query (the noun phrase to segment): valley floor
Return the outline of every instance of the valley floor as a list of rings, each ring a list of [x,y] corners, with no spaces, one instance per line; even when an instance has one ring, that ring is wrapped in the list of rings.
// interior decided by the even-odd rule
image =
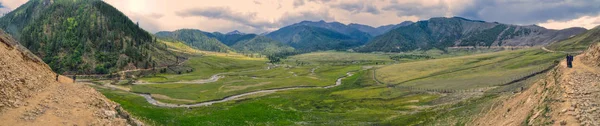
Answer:
[[[334,52],[322,52],[305,54],[291,57],[278,64],[265,64],[265,60],[246,60],[216,56],[206,56],[191,58],[180,68],[169,68],[167,73],[148,74],[137,82],[132,80],[112,81],[103,80],[93,81],[91,85],[112,100],[119,103],[128,111],[150,124],[161,125],[427,125],[450,124],[461,125],[470,124],[477,116],[490,110],[491,106],[504,98],[529,87],[530,83],[540,78],[539,72],[545,71],[557,58],[561,58],[563,54],[557,54],[536,49],[486,51],[460,50],[454,53],[440,55],[435,52],[395,54],[369,54]]]

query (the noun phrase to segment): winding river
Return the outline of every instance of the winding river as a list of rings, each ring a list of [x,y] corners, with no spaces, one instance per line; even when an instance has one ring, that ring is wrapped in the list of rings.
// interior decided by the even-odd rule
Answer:
[[[322,87],[314,87],[310,86],[300,87],[291,87],[274,89],[270,89],[262,90],[251,92],[240,94],[229,96],[226,97],[222,99],[203,102],[192,104],[176,104],[164,103],[160,102],[155,99],[149,94],[143,94],[135,93],[137,94],[144,97],[149,103],[155,105],[155,106],[166,107],[193,107],[208,106],[216,103],[220,103],[234,100],[246,96],[263,93],[271,93],[279,91],[291,90],[298,89],[318,88],[325,89],[336,87],[341,85],[342,84],[342,80],[353,75],[352,73],[348,72],[346,76],[338,78],[335,83],[334,85]],[[216,76],[220,76],[218,75],[214,75],[213,77]]]

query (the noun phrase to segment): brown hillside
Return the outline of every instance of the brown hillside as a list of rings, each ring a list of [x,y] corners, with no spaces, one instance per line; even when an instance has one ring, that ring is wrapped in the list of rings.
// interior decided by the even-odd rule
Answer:
[[[131,118],[126,112],[121,109],[119,105],[109,100],[92,88],[80,84],[70,83],[61,83],[56,80],[56,74],[41,60],[31,53],[3,31],[0,30],[0,71],[0,115],[1,125],[107,125],[114,125],[141,124]],[[61,82],[69,82],[68,78],[61,78]]]
[[[596,44],[591,45],[587,51],[583,53],[583,58],[586,63],[597,67],[600,67],[600,43],[596,43]]]

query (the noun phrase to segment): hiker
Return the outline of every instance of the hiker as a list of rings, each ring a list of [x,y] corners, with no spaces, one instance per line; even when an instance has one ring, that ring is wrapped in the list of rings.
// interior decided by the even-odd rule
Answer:
[[[567,58],[567,66],[568,68],[572,68],[572,66],[573,56],[571,55],[567,55],[566,60]]]
[[[73,75],[73,79],[72,77],[73,81],[74,84],[76,81],[76,75]]]
[[[56,74],[56,81],[60,80],[59,79],[59,74]]]

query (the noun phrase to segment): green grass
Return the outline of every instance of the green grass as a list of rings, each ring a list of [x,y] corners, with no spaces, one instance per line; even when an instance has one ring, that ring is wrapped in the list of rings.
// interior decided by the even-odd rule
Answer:
[[[182,75],[174,74],[159,74],[155,76],[150,76],[139,79],[146,82],[167,82],[184,81],[204,79],[208,79],[213,75],[219,73],[231,72],[251,70],[260,69],[266,69],[266,60],[258,60],[240,59],[227,57],[217,56],[195,56],[197,57],[192,57],[187,61],[183,65],[191,67],[195,70],[190,73],[180,74]]]
[[[290,57],[285,61],[291,62],[300,61],[308,62],[321,63],[329,63],[350,62],[394,62],[388,56],[380,54],[368,53],[358,53],[342,52],[329,51],[325,52],[317,52],[298,55]]]
[[[431,59],[435,59],[453,57],[485,53],[501,51],[503,49],[490,49],[486,48],[470,49],[459,49],[449,48],[446,52],[436,49],[426,50],[422,51],[422,50],[408,52],[396,53],[363,53],[341,52],[332,51],[318,52],[308,53],[289,57],[289,58],[285,60],[285,63],[292,64],[306,63],[313,64],[332,64],[337,65],[360,64],[386,64],[399,62],[401,63],[406,62],[419,61]]]
[[[525,49],[527,50],[510,51],[506,51],[484,54],[466,56],[405,63],[387,66],[377,70],[377,78],[382,81],[391,84],[399,84],[405,86],[413,86],[422,88],[439,89],[463,89],[482,88],[505,83],[535,72],[540,71],[553,64],[555,60],[562,58],[563,54],[545,52],[539,49]]]

